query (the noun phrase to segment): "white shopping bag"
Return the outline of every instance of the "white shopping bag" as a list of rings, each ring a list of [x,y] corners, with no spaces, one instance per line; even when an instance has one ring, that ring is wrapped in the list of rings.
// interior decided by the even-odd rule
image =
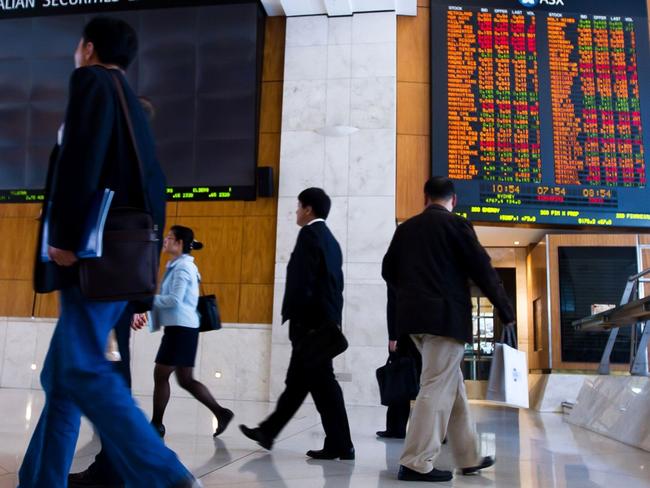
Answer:
[[[529,408],[528,375],[527,358],[526,353],[513,348],[506,344],[496,343],[491,366],[486,399],[518,408]]]

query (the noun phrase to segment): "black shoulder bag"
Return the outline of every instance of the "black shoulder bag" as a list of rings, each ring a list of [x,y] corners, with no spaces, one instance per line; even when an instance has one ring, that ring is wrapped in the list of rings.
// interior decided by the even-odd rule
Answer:
[[[89,300],[106,301],[120,301],[143,300],[151,297],[156,293],[159,264],[159,254],[157,228],[154,224],[144,186],[144,170],[125,96],[120,81],[116,75],[112,74],[122,110],[128,127],[131,142],[137,160],[143,195],[145,209],[131,208],[113,208],[109,213],[104,230],[103,241],[103,253],[101,258],[80,260],[79,264],[80,286],[83,295]]]
[[[200,284],[201,295],[199,296],[197,310],[200,319],[199,332],[206,332],[220,330],[222,327],[221,319],[216,297],[214,294],[206,295],[202,284]]]

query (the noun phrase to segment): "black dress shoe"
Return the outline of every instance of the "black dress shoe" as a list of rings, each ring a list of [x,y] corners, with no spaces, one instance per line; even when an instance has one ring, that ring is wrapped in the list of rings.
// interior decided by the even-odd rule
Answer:
[[[335,451],[326,449],[316,450],[311,450],[307,451],[306,455],[314,459],[325,460],[331,460],[335,459],[346,460],[355,460],[355,448],[350,448],[342,451]]]
[[[95,474],[91,470],[87,470],[77,473],[72,473],[68,475],[68,488],[124,488],[124,484],[122,483],[111,482]]]
[[[223,409],[221,416],[217,417],[218,421],[218,426],[213,436],[214,437],[218,436],[225,431],[234,416],[234,414],[231,410],[227,409]]]
[[[452,480],[453,476],[452,471],[439,470],[434,468],[428,473],[420,473],[404,466],[400,466],[398,474],[398,479],[402,481],[411,481],[434,482],[444,482]]]
[[[259,428],[250,428],[242,424],[239,427],[242,433],[248,438],[255,441],[262,447],[267,450],[271,450],[273,445],[273,439],[271,439]]]
[[[395,433],[387,430],[385,431],[377,431],[376,433],[377,437],[381,438],[394,439],[405,439],[406,434],[404,433]]]
[[[495,458],[491,456],[487,456],[482,458],[480,465],[472,467],[461,468],[462,475],[470,475],[476,473],[481,470],[493,466],[495,463]]]

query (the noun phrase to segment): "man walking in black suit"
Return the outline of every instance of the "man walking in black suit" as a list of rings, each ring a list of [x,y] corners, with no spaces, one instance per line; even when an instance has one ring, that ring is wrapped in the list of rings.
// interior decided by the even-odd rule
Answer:
[[[488,255],[479,242],[472,226],[467,220],[452,213],[457,201],[453,183],[449,178],[433,177],[424,187],[427,207],[422,213],[406,221],[398,227],[383,262],[382,276],[397,292],[397,322],[400,334],[409,334],[422,355],[421,388],[415,403],[406,437],[398,479],[408,481],[447,481],[452,479],[452,472],[435,469],[434,463],[446,435],[458,466],[464,474],[475,473],[494,464],[494,458],[480,456],[475,425],[471,417],[460,366],[464,355],[464,343],[472,343],[472,322],[469,280],[473,280],[496,307],[504,324],[514,325],[514,313],[498,275],[492,266]]]
[[[240,425],[242,433],[270,451],[276,437],[303,403],[308,393],[311,394],[322,421],[326,436],[322,450],[309,450],[306,455],[316,459],[339,459],[352,460],[355,456],[342,391],[334,376],[332,357],[321,358],[318,353],[309,358],[298,352],[302,349],[316,350],[326,345],[315,343],[314,333],[325,328],[339,328],[342,320],[343,292],[342,254],[338,243],[325,223],[331,207],[331,200],[321,188],[308,188],[298,195],[297,224],[301,227],[294,250],[288,263],[285,293],[282,308],[282,322],[289,320],[289,335],[292,345],[292,353],[285,383],[286,387],[279,399],[275,411],[255,429]]]

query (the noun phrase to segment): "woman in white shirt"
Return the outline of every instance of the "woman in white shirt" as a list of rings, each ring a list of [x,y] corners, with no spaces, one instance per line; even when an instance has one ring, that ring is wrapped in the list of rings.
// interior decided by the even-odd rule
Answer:
[[[192,229],[181,226],[173,226],[164,239],[163,250],[173,258],[168,264],[159,294],[155,296],[151,317],[153,328],[164,327],[164,335],[155,361],[154,378],[153,415],[152,424],[164,438],[165,432],[163,416],[170,397],[169,377],[175,372],[178,384],[209,409],[218,419],[218,427],[213,436],[221,434],[226,428],[234,416],[233,412],[219,405],[207,388],[193,377],[193,372],[199,337],[199,316],[197,310],[200,277],[191,252],[203,248],[202,244],[195,240]]]

